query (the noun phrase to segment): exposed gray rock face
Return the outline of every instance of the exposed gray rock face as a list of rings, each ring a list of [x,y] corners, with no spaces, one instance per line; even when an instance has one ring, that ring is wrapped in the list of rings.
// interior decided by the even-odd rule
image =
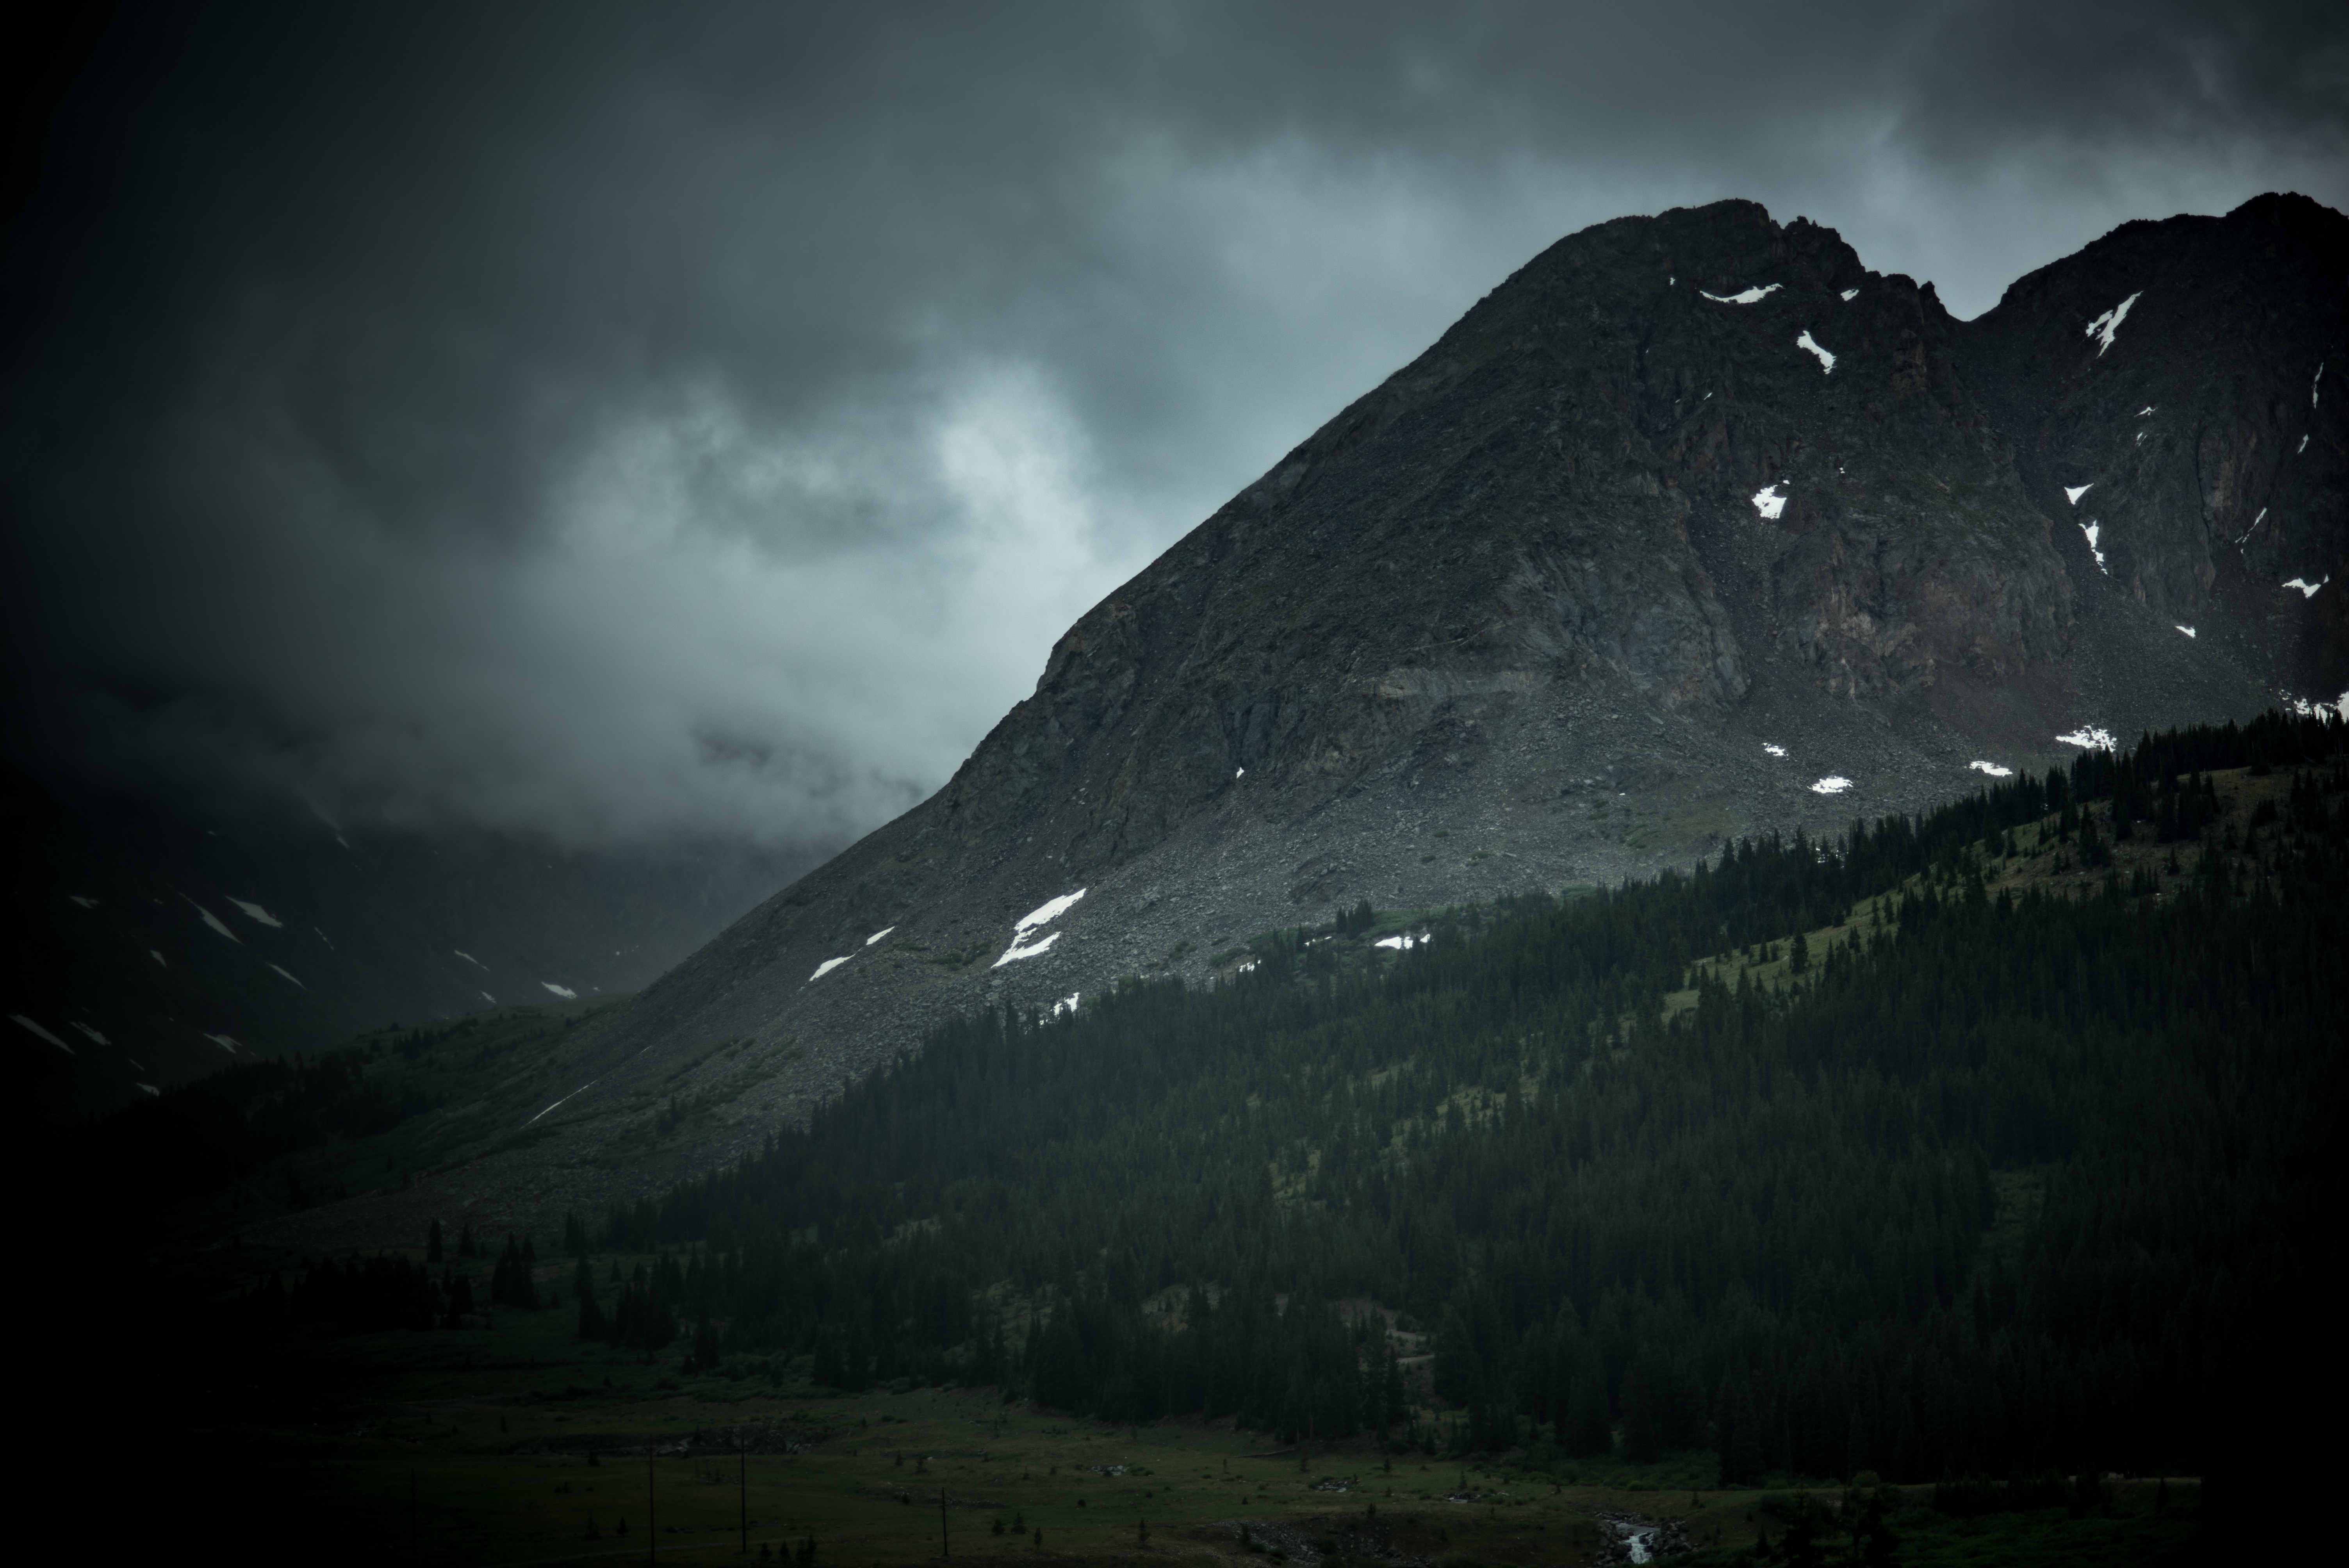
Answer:
[[[2079,573],[2086,523],[2098,526],[2104,576],[2160,624],[2189,625],[2279,696],[2335,699],[2349,680],[2349,614],[2337,590],[2307,595],[2286,582],[2316,585],[2341,570],[2349,511],[2344,465],[2344,325],[2349,315],[2349,252],[2342,215],[2299,196],[2258,197],[2224,219],[2192,217],[2127,224],[2072,257],[2018,281],[1993,311],[1967,329],[1974,379],[2013,438],[2024,486],[2040,508],[2077,526],[2058,531]]]
[[[556,1136],[474,1168],[469,1190],[515,1220],[636,1195],[744,1150],[964,1007],[1024,1007],[1158,971],[1204,980],[1241,940],[1366,897],[1385,908],[1433,904],[1683,866],[1733,835],[1915,809],[1983,781],[1975,766],[2042,769],[2077,754],[2057,737],[2249,715],[2286,691],[2327,698],[2349,685],[2336,610],[2348,578],[2341,399],[2310,401],[2318,362],[2349,375],[2342,310],[2349,221],[2298,198],[2265,198],[2224,219],[2131,226],[2021,283],[1977,322],[1954,320],[1930,286],[1870,272],[1834,232],[1744,202],[1624,219],[1569,237],[1472,308],[1442,340],[1328,424],[1084,618],[1055,647],[1033,696],[1016,706],[937,795],[778,894],[624,1007],[580,1032],[544,1099]],[[666,1152],[617,1170],[594,1161],[664,1097],[709,1090],[709,1105]],[[1030,910],[1087,891],[999,964]],[[2275,580],[2345,580],[2309,599]],[[2079,522],[2100,519],[2103,571]],[[311,1221],[385,1229],[384,1214]]]

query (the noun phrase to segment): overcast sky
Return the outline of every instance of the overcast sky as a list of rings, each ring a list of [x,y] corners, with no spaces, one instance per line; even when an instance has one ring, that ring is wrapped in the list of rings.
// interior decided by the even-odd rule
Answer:
[[[2125,219],[2223,210],[2271,188],[2349,207],[2349,10],[2335,5],[585,5],[211,7],[10,27],[0,469],[7,740],[36,765],[195,795],[246,790],[357,819],[543,828],[580,844],[710,833],[833,848],[936,789],[1036,676],[1063,627],[1552,240],[1595,221],[1738,195],[1838,228],[1871,267],[1929,278],[1961,315]]]

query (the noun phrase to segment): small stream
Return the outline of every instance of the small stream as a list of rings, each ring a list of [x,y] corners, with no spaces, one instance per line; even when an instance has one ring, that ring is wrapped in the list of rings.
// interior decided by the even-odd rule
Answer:
[[[1640,1564],[1656,1563],[1692,1551],[1692,1543],[1685,1538],[1680,1521],[1654,1521],[1635,1513],[1599,1512],[1598,1519],[1616,1532],[1618,1542],[1611,1560]]]

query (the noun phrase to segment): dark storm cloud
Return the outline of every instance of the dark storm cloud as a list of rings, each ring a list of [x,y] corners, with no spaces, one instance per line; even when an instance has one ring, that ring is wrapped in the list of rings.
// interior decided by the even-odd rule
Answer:
[[[2349,36],[2333,7],[2034,6],[1389,6],[1340,5],[475,7],[74,13],[18,47],[0,454],[14,748],[37,764],[315,799],[337,811],[540,826],[577,841],[696,830],[834,842],[933,789],[1033,676],[1066,623],[1553,238],[1613,215],[1740,194],[1840,227],[1873,266],[1932,277],[1961,314],[1988,307],[2005,283],[2128,217],[2219,210],[2274,186],[2343,204]]]

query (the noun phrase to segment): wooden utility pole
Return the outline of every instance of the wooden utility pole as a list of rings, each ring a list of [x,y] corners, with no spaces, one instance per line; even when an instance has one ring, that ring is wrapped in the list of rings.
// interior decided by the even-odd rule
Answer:
[[[738,1431],[738,1497],[740,1534],[740,1552],[747,1555],[747,1439]]]
[[[656,1497],[654,1480],[654,1469],[656,1439],[648,1435],[647,1443],[647,1535],[648,1545],[648,1563],[657,1563],[657,1535]]]
[[[942,1486],[939,1491],[939,1503],[941,1513],[942,1558],[950,1558],[950,1542],[947,1532],[947,1495]]]

